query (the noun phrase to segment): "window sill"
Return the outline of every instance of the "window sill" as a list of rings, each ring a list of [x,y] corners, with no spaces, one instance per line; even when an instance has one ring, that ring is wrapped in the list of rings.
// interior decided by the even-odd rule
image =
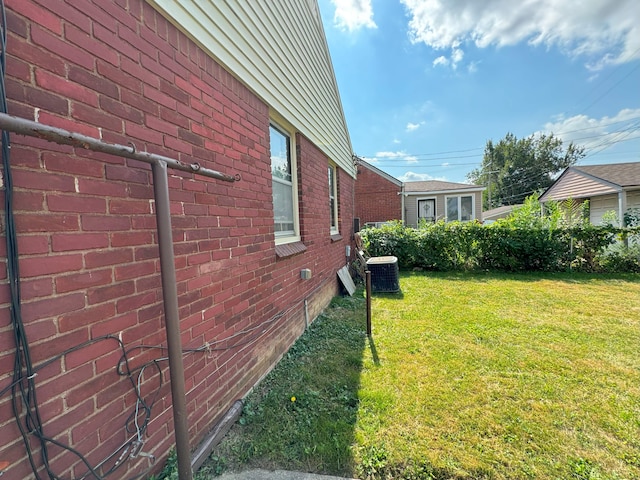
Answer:
[[[307,249],[305,245],[300,241],[276,245],[275,249],[277,258],[286,258],[302,253]]]
[[[335,234],[331,234],[331,242],[336,242],[342,240],[342,236],[338,233],[333,233]]]

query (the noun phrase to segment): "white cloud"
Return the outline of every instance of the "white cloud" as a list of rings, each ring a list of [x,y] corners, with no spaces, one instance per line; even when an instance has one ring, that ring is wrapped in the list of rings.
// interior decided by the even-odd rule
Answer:
[[[390,152],[392,151],[382,151],[376,153],[374,162],[377,162],[381,160],[397,160],[406,162],[408,164],[413,164],[419,162],[416,156],[408,154],[403,151]]]
[[[417,130],[420,126],[420,123],[413,123],[409,122],[406,127],[406,129],[409,133],[410,132]]]
[[[451,66],[454,70],[457,69],[458,64],[463,60],[464,54],[463,50],[459,48],[453,48],[450,59],[444,56],[440,56],[433,61],[433,66],[439,66],[437,65],[447,66]]]
[[[373,10],[371,4],[371,0],[331,0],[336,9],[334,16],[334,24],[339,28],[351,32],[363,28],[378,28],[373,19]]]
[[[403,182],[417,181],[440,180],[447,180],[443,177],[436,178],[428,174],[412,172],[413,171],[407,171],[401,176],[397,178]]]
[[[566,118],[561,115],[553,121],[544,125],[543,132],[547,133],[551,132],[566,144],[572,142],[577,145],[584,146],[587,152],[601,149],[626,140],[637,139],[640,135],[640,109],[623,109],[614,116],[610,117],[606,116],[599,119],[589,117],[585,115],[578,115]]]
[[[444,56],[440,56],[433,61],[433,66],[443,65],[445,66],[449,65],[450,61]]]
[[[455,59],[462,54],[460,44],[472,42],[478,47],[515,45],[524,41],[534,45],[556,46],[572,57],[585,57],[589,68],[597,69],[607,64],[617,64],[640,58],[640,26],[637,0],[542,0],[519,2],[516,8],[511,0],[401,0],[410,18],[409,33],[414,43],[423,42],[436,50],[449,49],[453,52],[450,61],[452,65],[456,63]],[[441,56],[434,64],[445,64]]]

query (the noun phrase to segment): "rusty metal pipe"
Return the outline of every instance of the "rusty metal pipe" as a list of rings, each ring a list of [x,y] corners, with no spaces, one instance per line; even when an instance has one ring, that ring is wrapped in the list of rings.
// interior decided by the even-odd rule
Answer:
[[[159,246],[162,284],[172,397],[174,428],[178,465],[179,480],[192,480],[193,476],[191,465],[187,415],[185,385],[179,319],[178,298],[176,282],[175,260],[173,247],[167,167],[225,181],[232,182],[240,180],[240,175],[232,176],[201,167],[196,163],[188,164],[166,157],[146,152],[138,152],[133,144],[129,146],[107,143],[95,138],[2,113],[0,113],[0,129],[24,135],[41,138],[53,142],[129,158],[151,164],[152,170]]]
[[[0,129],[28,136],[36,137],[53,142],[105,153],[136,160],[151,164],[158,162],[165,162],[168,168],[179,170],[225,181],[232,182],[240,180],[239,174],[233,176],[202,167],[197,163],[186,163],[164,156],[143,151],[138,151],[133,143],[129,145],[111,144],[95,138],[18,117],[0,113]]]
[[[175,260],[172,236],[169,191],[167,173],[167,164],[163,162],[153,162],[152,167],[156,216],[157,222],[163,296],[168,354],[169,360],[175,437],[179,480],[192,480],[192,476],[186,402],[185,384],[179,318],[178,298],[176,282]]]

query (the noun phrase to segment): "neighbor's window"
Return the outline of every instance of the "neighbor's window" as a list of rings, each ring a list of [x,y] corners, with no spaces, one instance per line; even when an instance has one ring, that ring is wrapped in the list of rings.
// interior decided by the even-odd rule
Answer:
[[[473,196],[455,196],[455,197],[446,197],[447,221],[469,221],[473,219]]]
[[[295,148],[292,136],[283,128],[272,123],[270,127],[270,146],[273,192],[274,219],[276,243],[282,243],[299,240],[297,209],[296,167],[295,162]]]
[[[329,164],[328,169],[329,195],[330,221],[330,230],[332,234],[338,233],[338,207],[336,166],[332,164]]]
[[[418,221],[423,219],[427,222],[431,223],[435,222],[436,218],[436,202],[433,198],[431,199],[418,199]]]

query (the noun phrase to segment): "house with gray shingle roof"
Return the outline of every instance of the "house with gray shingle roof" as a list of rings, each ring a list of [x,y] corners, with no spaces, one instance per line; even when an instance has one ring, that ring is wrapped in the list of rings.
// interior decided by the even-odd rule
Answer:
[[[551,187],[546,190],[539,199],[542,204],[551,201],[564,201],[570,199],[582,202],[586,200],[590,201],[589,210],[590,222],[595,225],[603,224],[603,217],[606,212],[614,211],[619,219],[623,219],[626,211],[631,208],[640,208],[640,162],[579,166],[573,166],[566,169]]]
[[[417,226],[421,219],[431,223],[440,220],[451,221],[470,221],[475,220],[482,221],[482,191],[486,188],[478,185],[433,180],[423,181],[405,182],[403,187],[405,222],[409,226]]]

